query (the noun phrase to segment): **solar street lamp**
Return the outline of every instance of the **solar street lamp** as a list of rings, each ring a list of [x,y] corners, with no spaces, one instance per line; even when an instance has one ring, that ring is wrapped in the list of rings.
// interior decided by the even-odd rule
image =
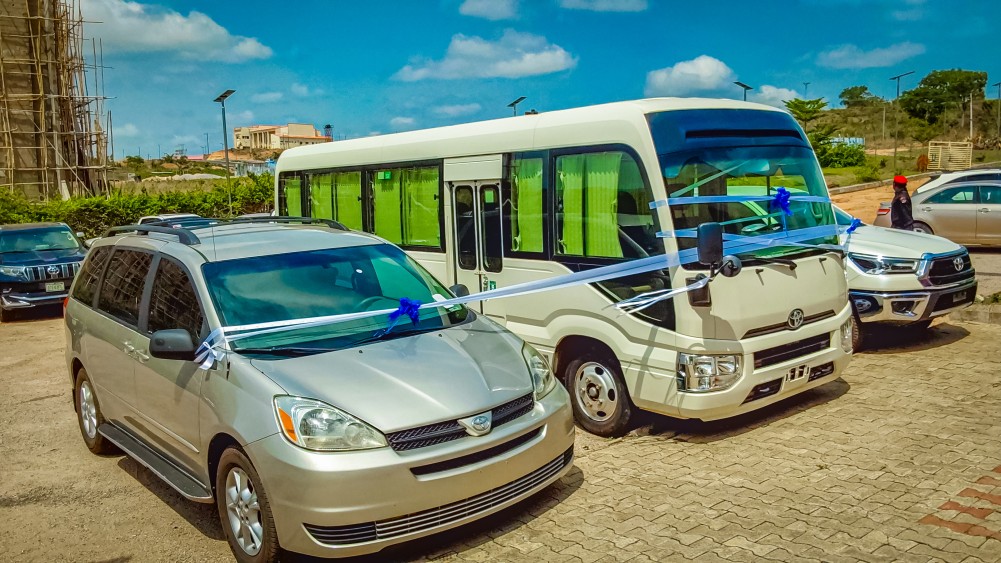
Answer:
[[[227,188],[229,203],[229,212],[231,216],[233,212],[232,205],[230,174],[230,161],[228,151],[228,138],[225,107],[225,100],[236,91],[232,89],[228,89],[218,96],[214,101],[221,104],[223,131],[224,148],[227,183]]]
[[[897,143],[899,115],[899,108],[895,108],[894,115],[894,141],[893,164],[893,173],[897,174]],[[914,73],[916,71],[911,71],[889,78],[896,81],[896,97],[893,104],[897,105],[900,93],[900,79],[903,77]]]
[[[743,89],[743,101],[747,101],[747,91],[755,88],[739,81],[736,81],[733,83],[739,86]]]
[[[521,96],[514,100],[513,102],[509,103],[507,107],[511,107],[513,110],[513,115],[517,117],[517,105],[526,99],[526,97],[525,96]]]

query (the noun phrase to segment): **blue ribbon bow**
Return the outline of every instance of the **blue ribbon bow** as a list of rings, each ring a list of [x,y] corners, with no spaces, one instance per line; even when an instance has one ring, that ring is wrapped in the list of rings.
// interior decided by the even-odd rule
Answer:
[[[791,193],[785,187],[778,187],[770,206],[773,210],[776,207],[780,208],[786,216],[791,216],[792,212],[790,206]]]
[[[852,234],[857,228],[863,224],[861,220],[857,218],[853,218],[850,225],[846,230],[846,234]]]
[[[393,311],[389,316],[390,326],[390,330],[398,322],[399,318],[405,315],[411,319],[412,323],[416,325],[419,320],[419,310],[422,303],[418,300],[414,300],[404,297],[400,299],[400,304],[397,310]]]

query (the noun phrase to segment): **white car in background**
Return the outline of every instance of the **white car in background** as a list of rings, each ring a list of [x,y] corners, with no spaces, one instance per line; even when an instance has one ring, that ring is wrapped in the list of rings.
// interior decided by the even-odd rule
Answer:
[[[966,248],[941,237],[928,234],[863,224],[854,231],[848,243],[848,260],[846,266],[849,295],[856,317],[855,329],[853,333],[853,348],[859,350],[864,344],[864,326],[895,325],[926,329],[933,319],[969,305],[976,297],[977,283],[974,270]],[[836,219],[840,225],[850,225],[853,217],[835,206]],[[843,242],[848,235],[842,235]]]

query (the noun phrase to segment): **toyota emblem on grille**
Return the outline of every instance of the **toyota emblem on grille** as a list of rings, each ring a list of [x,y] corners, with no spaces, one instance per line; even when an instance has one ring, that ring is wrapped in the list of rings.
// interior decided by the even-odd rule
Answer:
[[[60,273],[61,269],[57,266],[48,266],[46,270],[48,274],[52,275],[56,275]]]
[[[466,429],[467,434],[474,436],[482,436],[491,432],[492,422],[492,411],[487,412],[458,420],[458,423]]]
[[[799,328],[803,324],[804,318],[804,312],[798,308],[791,311],[789,315],[787,320],[787,324],[790,329],[794,330]]]
[[[958,272],[962,270],[964,266],[964,260],[960,257],[955,257],[952,262],[955,269]]]

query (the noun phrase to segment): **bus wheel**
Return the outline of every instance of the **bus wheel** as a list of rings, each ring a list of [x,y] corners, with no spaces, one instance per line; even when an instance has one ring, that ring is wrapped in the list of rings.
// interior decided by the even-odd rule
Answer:
[[[588,432],[605,437],[612,437],[621,435],[627,431],[633,408],[623,379],[619,371],[618,363],[609,358],[593,354],[585,354],[569,363],[564,374],[564,379],[570,392],[573,411],[577,422]]]

